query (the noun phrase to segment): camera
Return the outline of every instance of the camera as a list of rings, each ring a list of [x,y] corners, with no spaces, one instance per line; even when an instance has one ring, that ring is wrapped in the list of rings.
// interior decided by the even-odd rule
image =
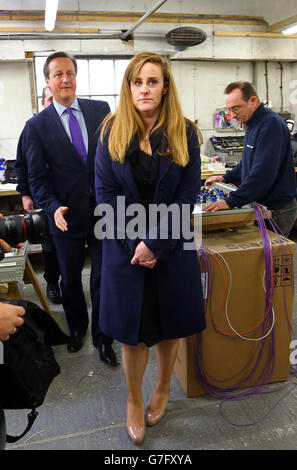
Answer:
[[[28,240],[29,243],[36,244],[44,242],[48,239],[48,224],[47,217],[41,208],[36,210],[29,211],[25,214],[21,214],[6,216],[0,218],[0,238],[9,244],[14,245]],[[5,257],[0,247],[0,261]]]

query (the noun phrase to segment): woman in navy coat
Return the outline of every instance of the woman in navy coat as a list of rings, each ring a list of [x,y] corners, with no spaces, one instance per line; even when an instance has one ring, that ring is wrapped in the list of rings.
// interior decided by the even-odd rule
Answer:
[[[97,215],[103,216],[95,227],[95,235],[103,240],[102,276],[100,310],[100,326],[104,332],[122,343],[122,356],[128,388],[127,413],[127,430],[130,438],[137,444],[143,441],[145,433],[145,424],[154,425],[163,417],[169,397],[171,376],[178,348],[178,338],[195,334],[205,328],[205,320],[201,284],[200,268],[196,249],[185,249],[185,245],[189,243],[190,217],[197,195],[200,191],[200,154],[198,138],[194,125],[183,117],[175,85],[167,61],[161,56],[150,53],[140,53],[133,58],[128,66],[123,79],[119,104],[114,114],[109,115],[104,121],[97,150],[95,165],[95,180],[97,203]],[[155,346],[158,365],[158,381],[154,392],[145,412],[142,397],[142,381],[148,359],[149,347]],[[156,205],[163,209],[155,220],[152,215]]]

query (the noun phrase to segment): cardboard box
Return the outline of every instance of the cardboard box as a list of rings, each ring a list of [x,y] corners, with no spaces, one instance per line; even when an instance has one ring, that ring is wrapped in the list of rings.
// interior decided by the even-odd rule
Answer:
[[[290,352],[292,311],[294,287],[294,268],[295,244],[281,236],[282,244],[275,233],[269,232],[271,241],[273,265],[273,306],[275,314],[274,328],[266,327],[263,332],[263,320],[265,313],[265,302],[266,296],[262,282],[265,269],[265,260],[263,244],[258,229],[245,233],[227,233],[217,232],[203,235],[203,247],[212,250],[215,257],[209,256],[211,267],[204,269],[200,253],[202,276],[207,297],[207,287],[212,289],[206,300],[209,307],[206,313],[207,327],[201,334],[201,345],[198,349],[198,355],[201,359],[199,369],[202,379],[197,379],[195,364],[199,362],[195,359],[196,335],[181,339],[177,358],[174,369],[180,383],[187,396],[192,397],[207,393],[216,387],[220,390],[224,387],[229,390],[233,387],[237,389],[254,385],[260,382],[277,382],[287,380],[290,372],[289,356]],[[226,310],[226,302],[231,280],[232,275],[232,284]],[[250,335],[246,331],[253,330],[257,324],[262,325]],[[220,256],[224,258],[230,270],[231,276],[225,264]],[[256,340],[266,335],[262,341]],[[202,386],[202,382],[207,384],[206,388]],[[250,339],[241,338],[246,336]]]

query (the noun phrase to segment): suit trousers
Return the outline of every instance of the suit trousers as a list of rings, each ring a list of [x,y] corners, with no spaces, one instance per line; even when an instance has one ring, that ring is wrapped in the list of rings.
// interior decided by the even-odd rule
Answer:
[[[44,271],[44,278],[47,283],[54,283],[58,282],[60,275],[60,269],[58,261],[55,247],[51,239],[49,244],[49,242],[42,244],[43,251]]]
[[[90,233],[87,239],[79,237],[66,237],[52,236],[56,250],[61,272],[61,288],[63,300],[63,305],[70,333],[77,332],[83,335],[86,333],[89,323],[89,319],[87,307],[82,281],[82,271],[84,266],[85,256],[85,244],[87,241],[91,262],[90,287],[92,310],[92,321],[91,326],[93,346],[98,347],[104,344],[112,344],[112,339],[107,336],[100,330],[99,321],[100,292],[101,276],[102,252],[102,242],[95,238],[94,234]]]

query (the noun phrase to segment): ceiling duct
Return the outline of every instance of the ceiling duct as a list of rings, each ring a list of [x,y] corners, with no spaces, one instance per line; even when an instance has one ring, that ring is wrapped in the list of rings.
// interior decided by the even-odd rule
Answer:
[[[181,27],[173,29],[166,34],[166,39],[168,43],[174,46],[179,50],[184,50],[188,47],[192,47],[193,46],[198,45],[205,41],[207,37],[206,33],[202,30],[198,28],[194,27]]]

